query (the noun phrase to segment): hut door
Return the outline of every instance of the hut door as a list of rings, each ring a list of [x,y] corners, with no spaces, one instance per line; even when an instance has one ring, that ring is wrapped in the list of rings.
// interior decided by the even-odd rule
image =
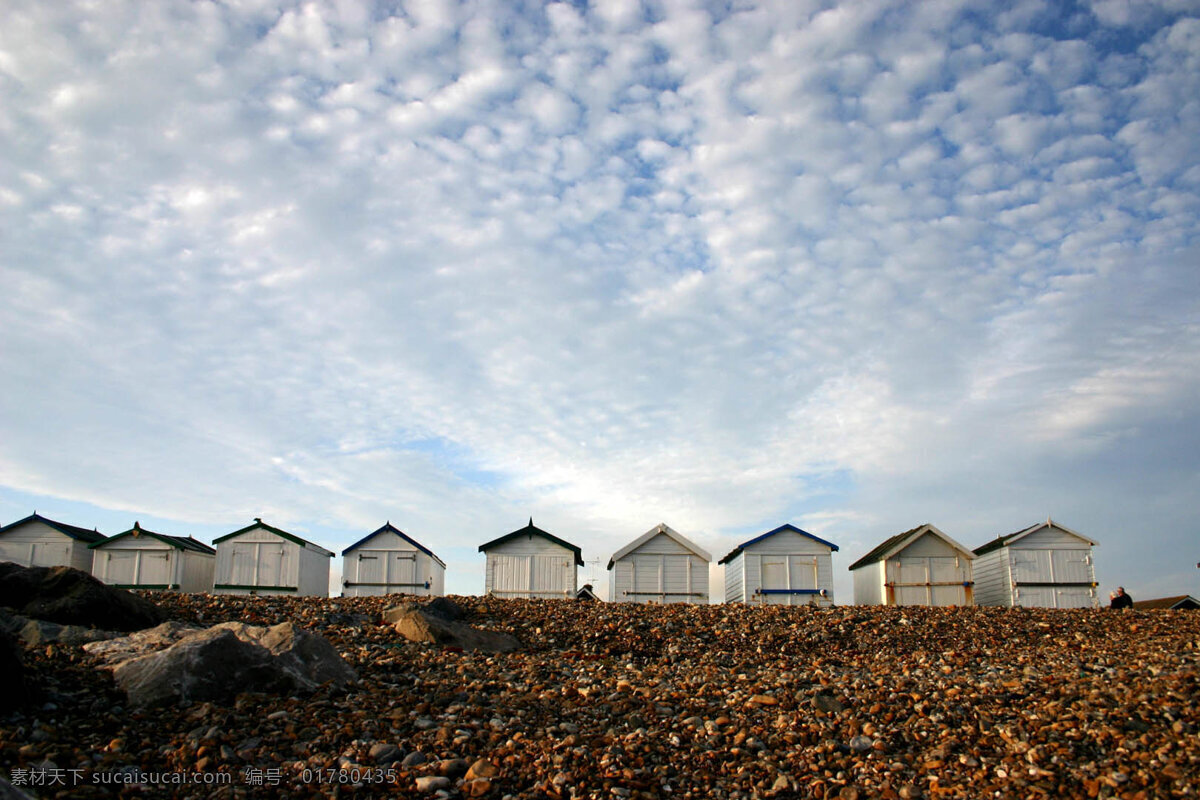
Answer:
[[[1090,583],[1092,579],[1088,551],[1084,550],[1054,550],[1050,552],[1055,583]]]
[[[492,593],[513,596],[530,592],[529,567],[529,556],[494,555],[492,559]]]
[[[416,571],[416,557],[414,553],[400,552],[392,552],[387,554],[387,582],[390,588],[406,593],[414,593],[418,591]]]
[[[1025,582],[1040,583],[1050,582],[1052,578],[1050,551],[1044,550],[1035,550],[1013,549],[1011,553],[1012,565],[1012,579],[1019,583]]]
[[[895,571],[894,586],[895,602],[897,606],[924,606],[930,604],[929,587],[925,584],[929,583],[929,560],[923,557],[895,558]]]
[[[817,557],[792,555],[788,557],[789,567],[789,584],[787,588],[796,589],[814,590],[818,588],[818,561]],[[818,595],[788,595],[788,603],[794,605],[814,604],[819,602]]]
[[[70,564],[70,544],[36,542],[31,547],[31,566],[64,566]]]
[[[376,551],[362,552],[358,554],[356,582],[360,584],[377,584],[383,582],[381,563],[382,559],[380,553]],[[361,585],[354,588],[359,596],[378,596],[386,593],[386,587],[378,586]]]
[[[274,587],[283,585],[287,575],[286,552],[284,546],[265,543],[261,543],[258,558],[258,578],[257,585],[264,587]]]
[[[534,555],[532,559],[532,569],[533,579],[531,590],[534,596],[551,598],[565,596],[570,588],[568,584],[569,559],[559,556]]]
[[[788,589],[788,568],[786,557],[776,556],[764,556],[761,561],[762,577],[761,588],[768,590]],[[776,595],[766,594],[760,596],[765,604],[787,604],[789,599],[788,595]]]
[[[230,548],[231,569],[229,583],[240,586],[247,586],[255,584],[255,570],[257,558],[256,547],[255,543],[233,543]]]
[[[125,551],[113,550],[104,554],[107,560],[106,567],[106,582],[110,584],[125,585],[132,585],[134,580],[134,571],[136,551]]]
[[[662,603],[683,602],[692,602],[692,584],[694,573],[691,556],[685,555],[662,555],[662,595],[661,599]]]
[[[1030,608],[1052,608],[1056,607],[1055,589],[1051,586],[1017,586],[1015,592],[1014,606]]]
[[[170,573],[170,553],[166,551],[156,551],[142,550],[138,582],[139,585],[164,585],[169,586],[173,583]]]
[[[788,566],[788,560],[786,556],[776,555],[762,555],[760,559],[761,577],[760,588],[764,590],[785,590],[789,588]],[[789,605],[791,600],[790,596],[786,594],[763,594],[758,596],[762,604]]]
[[[966,604],[965,588],[961,585],[964,579],[958,557],[930,557],[929,562],[929,570],[933,586],[931,587],[932,605],[939,606],[961,606]]]
[[[655,555],[631,555],[633,570],[633,595],[630,599],[639,602],[662,602],[662,557]]]

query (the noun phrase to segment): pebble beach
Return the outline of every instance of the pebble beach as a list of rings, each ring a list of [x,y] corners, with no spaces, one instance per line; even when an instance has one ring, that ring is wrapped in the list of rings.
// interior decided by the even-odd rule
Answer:
[[[514,654],[474,652],[406,641],[380,618],[399,598],[269,598],[145,593],[173,619],[207,626],[232,620],[263,626],[290,621],[326,638],[358,673],[358,682],[297,697],[243,692],[232,701],[134,709],[96,659],[75,645],[27,647],[24,660],[45,694],[41,706],[0,718],[0,765],[19,788],[36,797],[226,797],[753,798],[1193,798],[1200,789],[1200,613],[849,607],[664,606],[456,597],[474,627],[514,634],[525,647]],[[190,784],[163,782],[186,773]]]

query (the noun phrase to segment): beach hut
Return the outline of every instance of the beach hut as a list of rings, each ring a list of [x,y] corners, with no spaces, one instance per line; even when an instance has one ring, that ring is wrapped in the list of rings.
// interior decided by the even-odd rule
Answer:
[[[972,566],[973,553],[931,524],[923,524],[912,529],[890,537],[850,566],[853,577],[855,605],[922,606],[973,606]]]
[[[1092,552],[1097,542],[1048,519],[1042,522],[1011,534],[1002,535],[974,550],[975,603],[979,605],[1057,608],[1089,608],[1098,606]]]
[[[613,554],[607,566],[610,576],[610,600],[614,602],[671,603],[677,602],[699,604],[708,604],[710,554],[662,522]]]
[[[214,540],[216,549],[215,594],[328,596],[329,569],[332,552],[292,534],[266,524],[258,517],[253,524]]]
[[[549,598],[572,599],[576,594],[578,567],[584,565],[580,548],[534,526],[531,518],[527,526],[479,546],[479,551],[486,554],[485,577],[485,593],[507,598]]]
[[[425,596],[440,596],[444,593],[445,563],[430,550],[389,523],[342,551],[344,596],[353,597],[401,593]]]
[[[23,566],[68,566],[91,573],[93,552],[88,548],[92,544],[104,541],[106,537],[95,530],[90,530],[58,522],[41,516],[36,513],[0,528],[0,560],[14,562]]]
[[[600,600],[599,596],[595,593],[593,585],[589,583],[584,585],[577,590],[575,597],[576,600],[592,602],[599,602]]]
[[[785,524],[740,544],[718,562],[725,566],[725,602],[785,605],[811,605],[830,606],[834,603],[832,564],[832,552],[839,550],[837,546],[790,524]]]
[[[1134,602],[1132,607],[1136,610],[1195,610],[1200,609],[1200,601],[1190,595],[1182,595]]]
[[[208,592],[213,588],[215,559],[215,549],[190,537],[182,537],[158,533],[141,528],[136,521],[133,528],[90,546],[93,553],[92,573],[99,581],[122,588],[170,590],[186,592]]]

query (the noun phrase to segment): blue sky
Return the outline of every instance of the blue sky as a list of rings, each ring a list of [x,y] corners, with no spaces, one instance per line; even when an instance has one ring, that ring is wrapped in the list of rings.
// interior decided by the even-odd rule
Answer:
[[[838,600],[850,601],[847,565],[883,538],[928,521],[970,547],[1050,517],[1095,538],[1102,591],[1123,582],[1136,597],[1199,591],[1200,323],[1200,12],[1194,2],[987,3],[419,2],[399,3],[101,2],[4,4],[0,44],[0,353],[0,517],[9,522],[33,511],[114,534],[134,522],[211,539],[260,517],[338,551],[389,520],[446,558],[450,592],[482,591],[481,543],[534,520],[601,560],[661,520],[720,556],[739,542],[789,521],[837,544]]]

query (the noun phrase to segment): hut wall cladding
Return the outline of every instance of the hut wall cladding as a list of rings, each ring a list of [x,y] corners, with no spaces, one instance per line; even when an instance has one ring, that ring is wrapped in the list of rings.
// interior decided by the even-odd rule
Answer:
[[[208,592],[212,590],[214,582],[216,558],[214,554],[185,551],[179,551],[176,557],[182,559],[183,568],[182,572],[181,591],[188,592]]]
[[[1000,606],[1012,606],[1011,577],[1009,567],[1009,555],[1008,548],[1002,547],[981,555],[976,555],[973,565],[975,605]]]
[[[308,547],[298,548],[299,578],[299,595],[309,595],[328,596],[329,590],[329,574],[332,555],[326,555]]]
[[[725,569],[741,572],[745,594],[727,595],[725,600],[786,605],[815,605],[828,606],[834,603],[832,557],[830,549],[821,543],[792,531],[784,530],[746,548],[725,565]],[[768,589],[826,589],[826,595],[757,595],[759,588]]]
[[[577,569],[574,552],[537,535],[517,537],[489,549],[486,554],[485,594],[495,594],[501,597],[569,598],[573,596],[577,587]]]
[[[744,552],[731,562],[724,564],[724,576],[725,598],[726,602],[741,602],[744,596],[745,585],[743,563]]]
[[[883,571],[884,561],[878,561],[863,566],[852,571],[854,600],[856,605],[882,605],[885,600]]]
[[[0,560],[7,560],[26,566],[69,566],[90,573],[92,569],[92,554],[86,543],[77,541],[48,525],[35,519],[8,531],[0,538]]]
[[[659,533],[614,563],[611,578],[611,599],[616,602],[665,602],[707,603],[709,599],[709,562],[695,554],[682,544],[664,533]]]

